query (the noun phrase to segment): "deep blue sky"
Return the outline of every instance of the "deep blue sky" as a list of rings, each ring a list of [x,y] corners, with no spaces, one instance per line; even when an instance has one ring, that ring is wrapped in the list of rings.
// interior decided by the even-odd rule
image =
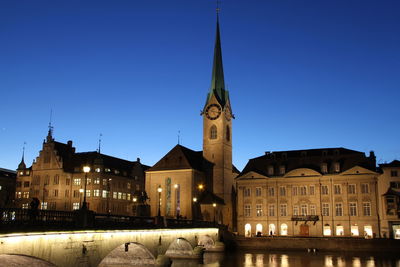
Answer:
[[[53,109],[54,138],[62,143],[72,139],[78,151],[96,151],[99,133],[103,134],[102,153],[130,160],[140,157],[145,164],[153,165],[177,143],[177,134],[180,129],[182,144],[194,150],[202,150],[202,119],[200,115],[210,83],[216,18],[214,0],[94,1],[36,1],[1,0],[0,7],[0,167],[15,169],[20,161],[23,143],[27,142],[25,157],[28,166],[37,155],[47,132],[50,110]],[[265,151],[336,147],[345,147],[366,152],[374,149],[379,163],[400,158],[400,0],[371,0],[302,1],[228,0],[222,1],[220,19],[225,78],[230,93],[233,111],[236,116],[233,126],[233,161],[241,170],[249,158],[262,155]]]

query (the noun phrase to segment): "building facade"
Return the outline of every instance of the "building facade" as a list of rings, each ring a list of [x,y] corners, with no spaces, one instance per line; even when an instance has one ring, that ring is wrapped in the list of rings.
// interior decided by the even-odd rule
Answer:
[[[21,208],[29,208],[33,199],[39,200],[40,209],[57,210],[76,210],[81,208],[85,195],[88,208],[98,213],[103,213],[127,215],[135,215],[136,203],[138,198],[144,190],[144,172],[148,167],[140,163],[139,159],[134,162],[116,158],[96,152],[88,152],[76,153],[71,140],[65,144],[53,140],[51,128],[41,150],[30,168],[26,168],[23,158],[17,170],[17,177],[15,197],[15,206]],[[89,172],[82,171],[85,166],[90,168]],[[86,183],[86,194],[85,191],[85,181]]]
[[[386,164],[380,164],[380,169],[382,173],[379,177],[378,188],[379,186],[379,207],[381,223],[381,233],[382,237],[388,237],[398,239],[400,239],[400,161],[395,160],[390,163]]]
[[[377,184],[379,175],[376,171],[375,158],[373,151],[368,158],[364,153],[343,148],[331,148],[327,149],[316,149],[297,151],[268,152],[263,156],[250,160],[242,172],[236,179],[238,194],[238,234],[245,236],[272,236],[276,235],[285,236],[347,236],[372,238],[380,234],[380,226],[377,200],[379,196]]]
[[[6,169],[0,168],[0,208],[9,207],[13,205],[15,193],[16,177],[17,175],[15,171]]]

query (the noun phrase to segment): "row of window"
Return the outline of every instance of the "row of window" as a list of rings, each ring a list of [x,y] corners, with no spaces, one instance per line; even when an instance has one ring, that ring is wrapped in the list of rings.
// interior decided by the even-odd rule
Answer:
[[[302,215],[302,216],[309,215],[317,215],[316,205],[312,204],[303,204],[299,205],[293,205],[293,216]],[[371,202],[362,202],[362,216],[371,216]],[[348,208],[349,216],[357,216],[358,214],[357,202],[350,202]],[[335,203],[334,210],[334,216],[343,216],[343,203]],[[287,204],[279,204],[279,217],[288,216],[288,209]],[[322,203],[322,216],[331,216],[330,207],[330,203]],[[244,204],[244,217],[251,217],[251,204]],[[256,217],[264,216],[262,204],[256,204]],[[272,217],[276,216],[275,213],[275,204],[269,204],[267,214]]]
[[[111,179],[106,179],[94,178],[93,180],[93,184],[97,185],[101,185],[105,186],[110,185],[111,181]],[[127,189],[131,189],[132,187],[131,183],[130,182],[124,183],[126,182],[115,182],[112,184],[119,188],[125,188],[125,185]],[[73,181],[73,185],[78,186],[83,185],[85,180],[82,178],[74,178]],[[35,176],[32,180],[32,184],[35,185],[40,185],[40,176]],[[55,177],[54,175],[53,185],[58,185],[59,183],[59,177],[57,174]],[[28,181],[24,181],[23,183],[23,187],[25,188],[30,186],[30,182]],[[46,176],[44,181],[44,185],[49,185],[49,176]],[[91,178],[87,178],[87,185],[91,185],[92,184],[92,180]],[[16,183],[16,187],[22,187],[22,183],[23,182],[19,181]],[[135,190],[140,190],[140,185],[136,184]],[[70,179],[66,179],[66,185],[70,185]]]
[[[270,177],[271,176],[275,175],[275,167],[271,165],[270,164],[267,168],[267,173]],[[322,163],[321,166],[321,172],[324,173],[328,173],[328,164],[326,163]],[[339,173],[340,171],[340,163],[336,162],[333,164],[333,168],[334,172]],[[284,165],[280,165],[282,166],[279,166],[279,175],[283,175],[286,173],[286,169]]]
[[[104,190],[94,189],[96,190],[86,190],[86,197],[92,197],[92,191],[93,191],[93,197],[97,197],[108,198],[110,197],[110,192],[106,190]],[[116,192],[112,192],[112,198],[115,199],[126,200],[130,201],[132,197],[132,201],[136,200],[130,193]],[[16,198],[29,198],[30,196],[30,192],[25,192],[17,191],[16,194]],[[83,190],[74,190],[72,192],[74,193],[71,195],[75,198],[82,197],[84,192]],[[60,190],[56,189],[55,190],[51,190],[51,197],[58,197],[59,195],[59,191]],[[65,197],[69,197],[70,196],[70,192],[67,188],[64,195]],[[49,192],[50,191],[46,190],[43,192],[45,197],[49,197]],[[39,190],[34,190],[33,195],[34,196],[39,196]]]
[[[305,186],[292,186],[292,196],[303,195],[315,195],[315,185],[308,186],[304,185]],[[362,194],[366,194],[370,193],[369,183],[364,183],[360,185]],[[356,184],[349,184],[347,194],[356,194],[357,192],[356,188],[357,188]],[[338,184],[334,184],[333,188],[334,194],[342,194],[342,185]],[[321,195],[329,195],[329,185],[321,185]],[[275,196],[275,187],[267,187],[267,193],[269,197]],[[279,186],[279,196],[286,196],[287,191],[285,186]],[[243,191],[243,197],[251,197],[251,188],[247,187]],[[262,187],[255,187],[255,197],[262,197]]]
[[[372,225],[364,225],[364,237],[372,238],[373,236]],[[350,232],[351,236],[359,236],[359,226],[356,224],[352,224],[350,228]],[[341,236],[345,235],[344,226],[340,224],[336,224],[336,231],[335,236]],[[283,236],[288,235],[288,226],[285,222],[280,225],[280,230],[279,234]],[[332,232],[330,224],[325,224],[323,227],[323,236],[331,236]],[[276,228],[274,223],[268,224],[268,235],[276,235],[277,233]],[[245,226],[245,236],[249,238],[252,234],[252,229],[251,224],[247,223]],[[263,227],[261,223],[257,223],[256,226],[256,235],[263,235]]]

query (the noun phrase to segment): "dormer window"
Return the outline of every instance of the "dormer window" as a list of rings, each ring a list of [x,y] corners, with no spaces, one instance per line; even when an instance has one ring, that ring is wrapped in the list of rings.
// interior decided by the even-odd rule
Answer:
[[[325,174],[326,173],[328,173],[328,168],[327,163],[322,163],[321,166],[321,172]]]
[[[285,173],[285,167],[286,166],[282,165],[280,167],[280,175],[284,175]]]
[[[339,162],[335,162],[334,165],[334,171],[338,173],[339,171],[340,173],[340,163]]]
[[[268,175],[270,175],[270,176],[274,174],[274,167],[272,166],[268,166]]]

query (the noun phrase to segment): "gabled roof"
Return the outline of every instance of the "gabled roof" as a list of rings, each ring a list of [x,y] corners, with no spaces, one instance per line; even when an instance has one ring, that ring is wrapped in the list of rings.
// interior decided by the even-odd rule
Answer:
[[[202,151],[194,151],[181,145],[177,145],[170,150],[167,154],[152,167],[148,171],[172,170],[181,169],[194,169],[199,171],[203,171],[212,164],[203,157]]]
[[[217,196],[211,192],[206,190],[200,195],[199,199],[199,203],[201,204],[205,204],[207,205],[212,204],[225,205],[224,200],[221,198]]]
[[[375,157],[372,151],[369,157],[365,157],[365,153],[340,147],[338,148],[327,148],[317,149],[297,150],[285,151],[267,152],[262,156],[256,158],[250,159],[241,173],[240,176],[248,172],[253,171],[261,174],[265,176],[272,176],[268,174],[268,168],[272,167],[274,171],[274,176],[283,176],[280,172],[280,167],[285,166],[285,173],[298,168],[308,168],[320,172],[322,163],[326,163],[328,168],[328,173],[334,173],[333,163],[339,162],[340,166],[340,171],[342,172],[356,166],[360,166],[369,170],[376,171]]]

